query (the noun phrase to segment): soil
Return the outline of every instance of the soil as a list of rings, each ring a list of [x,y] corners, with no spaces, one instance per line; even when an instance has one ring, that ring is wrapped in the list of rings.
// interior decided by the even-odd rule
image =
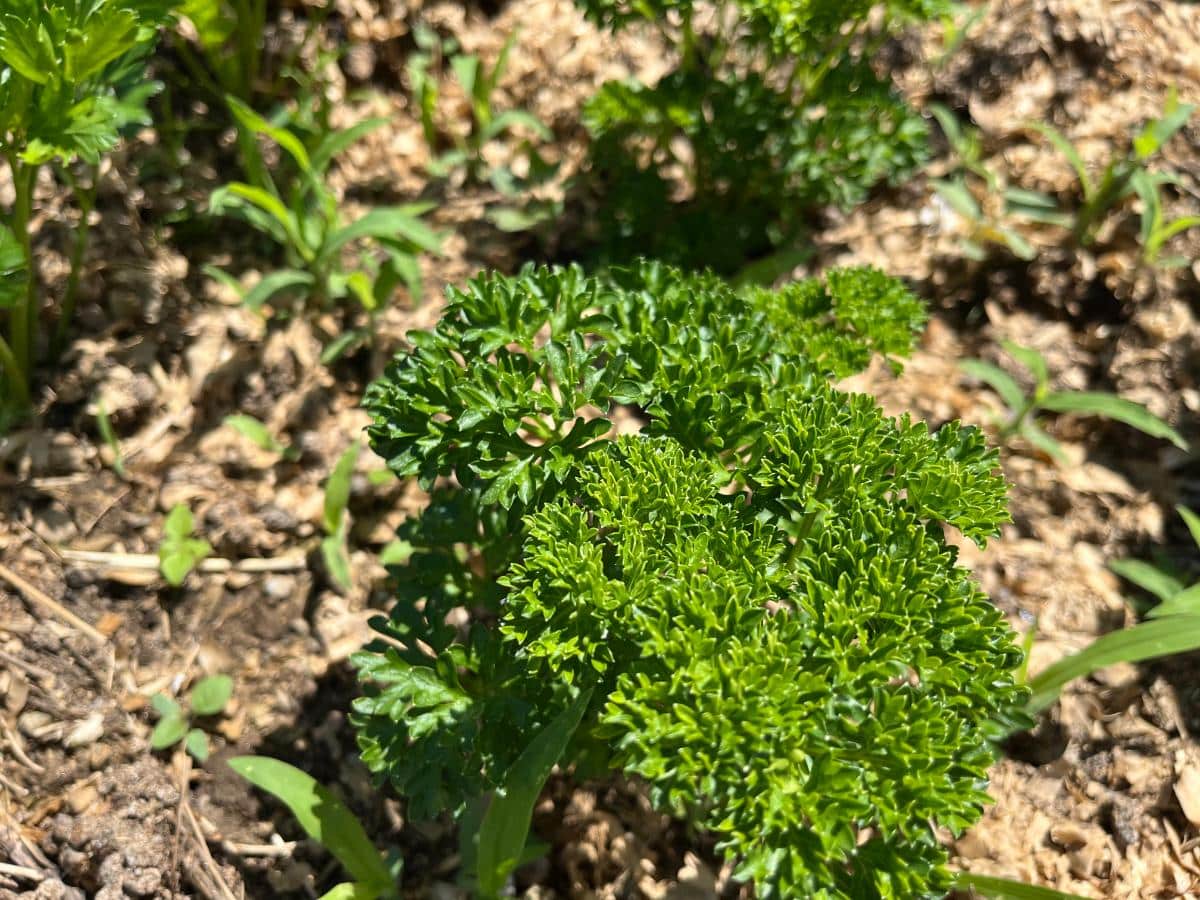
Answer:
[[[61,365],[43,374],[38,426],[0,437],[0,863],[0,899],[315,897],[339,881],[336,863],[298,831],[286,811],[238,779],[224,763],[235,754],[262,753],[295,763],[341,794],[381,844],[401,851],[405,897],[454,898],[458,861],[449,824],[412,822],[359,764],[345,712],[356,688],[347,657],[368,638],[368,619],[389,603],[379,552],[420,499],[417,488],[371,476],[383,463],[362,452],[351,493],[353,588],[337,591],[320,562],[323,479],[368,421],[356,404],[387,354],[361,352],[328,368],[318,364],[323,338],[338,322],[264,322],[200,271],[207,261],[253,276],[270,262],[242,234],[188,221],[229,164],[229,135],[183,139],[189,165],[181,179],[164,145],[175,137],[146,133],[104,167],[75,341]],[[1059,388],[1118,390],[1200,439],[1200,262],[1165,271],[1138,263],[1136,204],[1117,214],[1096,247],[1084,251],[1048,228],[1034,234],[1038,257],[1026,264],[997,246],[978,261],[963,256],[964,225],[921,177],[846,214],[828,210],[806,270],[868,262],[908,279],[935,311],[921,346],[898,378],[879,365],[846,385],[875,393],[890,413],[909,410],[935,424],[957,417],[990,427],[997,399],[956,367],[965,356],[1003,362],[1002,339],[1041,349]],[[992,773],[993,804],[977,826],[952,844],[954,865],[1097,898],[1200,897],[1200,657],[1191,654],[1140,666],[1118,665],[1075,683],[1030,732],[1013,737]],[[322,69],[339,125],[382,114],[389,123],[347,153],[332,175],[347,204],[435,199],[434,223],[448,234],[445,255],[422,259],[427,298],[386,312],[379,346],[395,349],[405,331],[434,322],[442,290],[486,267],[512,271],[528,259],[553,258],[571,221],[532,233],[506,234],[486,222],[497,193],[453,180],[431,187],[423,169],[430,158],[405,87],[404,64],[416,16],[489,60],[517,32],[499,105],[526,107],[553,129],[558,191],[584,158],[580,105],[602,81],[632,73],[653,80],[667,60],[654,35],[634,31],[615,39],[589,26],[568,0],[511,0],[505,6],[338,1],[323,26],[325,42],[350,46],[341,64]],[[1053,122],[1094,162],[1118,153],[1174,87],[1183,101],[1200,102],[1200,6],[1166,0],[996,0],[949,54],[939,25],[889,47],[887,61],[917,107],[935,100],[968,115],[982,130],[985,160],[1009,181],[1072,202],[1072,170],[1027,122]],[[1106,566],[1114,558],[1162,558],[1183,572],[1200,573],[1200,558],[1173,506],[1200,508],[1200,458],[1113,424],[1064,416],[1048,426],[1073,459],[1062,466],[1017,443],[1003,453],[1014,520],[985,552],[964,543],[961,557],[1021,633],[1033,628],[1032,672],[1135,618],[1135,597]],[[746,897],[707,839],[652,811],[638,784],[553,782],[537,809],[535,828],[552,849],[515,879],[523,897],[672,899]],[[236,692],[224,714],[200,721],[214,749],[206,763],[149,747],[151,694],[182,696],[199,678],[232,674]],[[193,573],[180,589],[165,587],[152,565],[166,510],[186,501],[216,558],[261,563]],[[1194,119],[1159,162],[1182,177],[1168,195],[1171,216],[1200,212],[1200,119]],[[45,184],[38,242],[50,291],[64,280],[71,216]],[[299,454],[291,461],[260,449],[221,423],[234,411],[256,416]],[[125,477],[98,431],[96,398],[102,398],[121,446]],[[272,40],[287,47],[304,8],[279,10]],[[1173,242],[1171,252],[1200,260],[1200,229]],[[954,164],[942,146],[928,175],[947,174]],[[461,114],[464,99],[450,96],[445,116]],[[516,148],[498,144],[487,152],[502,161]]]

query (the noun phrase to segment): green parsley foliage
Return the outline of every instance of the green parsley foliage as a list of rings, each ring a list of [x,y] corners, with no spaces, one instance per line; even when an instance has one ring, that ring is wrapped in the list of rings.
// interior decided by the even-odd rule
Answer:
[[[60,181],[70,187],[79,210],[70,275],[59,306],[58,321],[48,356],[60,348],[69,330],[88,237],[88,216],[94,205],[99,162],[129,128],[150,123],[145,104],[160,86],[146,77],[146,63],[160,27],[168,18],[171,4],[165,0],[0,0],[0,155],[9,170],[13,198],[10,207],[0,206],[0,307],[6,327],[0,338],[0,429],[27,414],[32,405],[31,374],[44,352],[40,338],[41,287],[36,273],[33,222],[38,211],[34,193],[42,166],[53,166]]]
[[[606,83],[585,107],[584,121],[592,137],[589,190],[603,198],[592,236],[604,260],[621,262],[641,253],[689,267],[736,272],[752,257],[792,247],[814,210],[831,203],[846,207],[860,202],[874,185],[907,178],[925,158],[927,133],[924,121],[903,102],[890,81],[873,70],[870,59],[885,40],[906,22],[936,16],[944,2],[870,2],[739,0],[701,23],[693,3],[668,0],[632,4],[605,0],[578,0],[589,17],[604,27],[619,29],[640,19],[654,23],[678,52],[679,64],[651,86],[635,81]],[[876,6],[884,6],[884,14],[867,23]]]
[[[366,692],[353,706],[362,754],[368,766],[407,797],[412,817],[463,811],[478,797],[505,785],[524,744],[585,693],[591,700],[563,761],[643,777],[657,807],[710,831],[762,897],[906,898],[939,896],[949,885],[935,825],[957,832],[978,818],[993,739],[1006,732],[1025,696],[1012,674],[1021,657],[1001,616],[956,563],[946,526],[981,544],[1007,519],[1004,484],[979,430],[951,423],[932,433],[923,423],[885,417],[871,397],[842,393],[829,382],[865,367],[872,353],[903,356],[924,319],[921,303],[897,282],[871,269],[839,270],[777,289],[733,288],[715,277],[646,262],[598,279],[569,269],[527,269],[516,277],[486,275],[455,291],[437,328],[409,335],[412,346],[368,392],[372,445],[400,476],[416,475],[432,493],[428,507],[402,529],[414,552],[397,574],[400,595],[390,620],[375,623],[386,637],[355,657]]]

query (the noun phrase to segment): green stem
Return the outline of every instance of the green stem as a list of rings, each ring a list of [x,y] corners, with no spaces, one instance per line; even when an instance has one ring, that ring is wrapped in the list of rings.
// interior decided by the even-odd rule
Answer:
[[[30,230],[33,194],[38,166],[21,163],[14,152],[9,152],[7,156],[15,192],[12,223],[12,229],[21,247],[27,274],[27,289],[25,297],[14,306],[10,314],[10,345],[16,369],[27,385],[31,375],[33,352],[33,322],[37,309],[37,281],[32,250]]]
[[[6,340],[0,335],[0,366],[4,371],[11,390],[11,399],[16,401],[15,405],[16,409],[23,411],[31,407],[31,398],[25,376],[19,366],[11,348]],[[0,408],[7,407],[7,403]]]
[[[95,205],[97,182],[99,175],[98,167],[91,167],[91,187],[82,191],[70,170],[66,169],[67,179],[77,200],[80,211],[80,220],[76,232],[70,263],[70,273],[61,303],[60,314],[52,347],[52,356],[56,358],[64,347],[77,302],[78,289],[84,260],[90,235],[90,215]]]

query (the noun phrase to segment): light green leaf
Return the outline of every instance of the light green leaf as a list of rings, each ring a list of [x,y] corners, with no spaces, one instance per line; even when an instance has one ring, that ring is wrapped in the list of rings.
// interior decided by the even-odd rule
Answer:
[[[189,704],[193,713],[204,716],[220,713],[226,706],[232,694],[233,686],[233,679],[228,675],[220,674],[204,678],[193,687],[189,699]]]
[[[304,772],[284,762],[264,757],[247,756],[229,760],[230,767],[253,784],[276,797],[288,807],[305,833],[327,849],[356,881],[380,895],[392,896],[395,891],[391,876],[379,853],[369,839],[362,825],[337,797]]]
[[[1042,134],[1064,156],[1075,171],[1080,183],[1085,199],[1090,199],[1095,191],[1095,186],[1087,171],[1086,165],[1082,157],[1074,146],[1066,136],[1051,125],[1044,123],[1030,123],[1030,127]]]
[[[288,130],[271,124],[242,101],[229,94],[226,99],[235,118],[240,125],[254,133],[268,137],[273,140],[293,158],[304,174],[311,174],[313,165],[308,153],[301,141]]]
[[[1168,142],[1172,136],[1186,124],[1196,107],[1189,104],[1180,104],[1176,90],[1172,88],[1168,97],[1162,116],[1147,123],[1139,134],[1134,138],[1133,145],[1136,156],[1143,161],[1152,156]]]
[[[333,132],[324,137],[313,152],[311,158],[311,166],[314,173],[323,174],[329,163],[348,148],[371,132],[387,124],[390,120],[385,117],[373,117],[358,123],[353,126]]]
[[[1177,580],[1153,565],[1140,560],[1116,560],[1109,563],[1109,567],[1113,572],[1164,601],[1169,599],[1182,591],[1184,586]]]
[[[500,113],[491,121],[483,132],[482,136],[485,141],[490,140],[518,126],[522,126],[544,141],[549,141],[554,137],[550,129],[530,112],[523,110],[507,110]]]
[[[1196,545],[1200,549],[1200,516],[1183,506],[1180,505],[1175,507],[1179,515],[1183,518]]]
[[[263,423],[251,416],[244,414],[231,414],[224,419],[223,424],[233,429],[263,450],[280,455],[286,459],[293,460],[299,456],[299,452],[294,448],[285,445],[273,436]]]
[[[243,303],[248,309],[257,310],[280,293],[297,287],[310,288],[315,284],[315,280],[310,273],[294,269],[285,269],[269,273],[263,277],[242,296]]]
[[[1006,372],[993,364],[977,359],[970,359],[959,362],[959,368],[967,374],[983,382],[993,389],[1010,411],[1014,413],[1024,407],[1026,400],[1024,392],[1018,383]]]
[[[186,719],[181,715],[168,715],[159,720],[152,733],[150,740],[151,747],[157,751],[174,745],[184,738],[188,727]]]
[[[1077,678],[1085,676],[1101,668],[1121,662],[1136,662],[1194,650],[1200,648],[1200,616],[1169,616],[1140,624],[1100,637],[1081,652],[1064,658],[1039,674],[1030,681],[1032,695],[1027,708],[1032,712],[1041,711],[1053,703],[1065,685]]]
[[[184,740],[184,745],[185,749],[193,758],[202,763],[208,759],[210,752],[209,741],[207,736],[201,729],[193,728],[187,734]]]
[[[1087,900],[1077,895],[1072,895],[1048,888],[1030,885],[1024,883],[996,877],[962,873],[956,878],[955,885],[960,890],[972,892],[977,895],[998,900]]]
[[[350,496],[352,478],[361,447],[356,440],[341,455],[335,465],[326,484],[324,503],[323,522],[326,533],[331,535],[337,532],[341,526]]]
[[[1021,423],[1020,434],[1030,445],[1048,456],[1060,465],[1066,465],[1070,463],[1070,458],[1062,445],[1043,430],[1034,420],[1027,418]]]
[[[150,699],[150,706],[163,718],[174,716],[183,717],[183,710],[179,703],[166,695],[161,693],[156,693]]]
[[[1039,388],[1047,385],[1049,381],[1049,375],[1047,363],[1042,355],[1034,349],[1020,345],[1008,340],[1000,341],[1004,349],[1020,364],[1032,373]]]
[[[521,859],[525,847],[535,802],[547,778],[564,753],[587,708],[592,694],[589,690],[584,692],[566,709],[536,735],[514,764],[507,775],[504,787],[494,792],[480,826],[476,851],[477,875],[480,894],[489,898],[499,896],[509,875]]]
[[[1179,592],[1166,600],[1147,614],[1148,618],[1156,619],[1168,616],[1195,616],[1200,615],[1200,582],[1186,589]]]
[[[429,253],[437,254],[441,252],[442,237],[418,218],[430,207],[426,204],[413,204],[408,206],[380,207],[372,210],[350,224],[334,231],[322,247],[321,259],[328,260],[348,243],[366,237],[383,240],[406,241]]]
[[[1153,437],[1166,439],[1182,450],[1188,449],[1188,444],[1172,427],[1141,405],[1113,394],[1102,392],[1057,392],[1046,395],[1039,403],[1040,407],[1053,412],[1102,416],[1128,425]]]
[[[322,540],[320,547],[327,572],[338,587],[343,591],[349,591],[353,586],[353,579],[351,573],[344,526],[334,533],[327,536]]]
[[[160,564],[160,572],[170,586],[180,586],[194,567],[211,553],[211,546],[207,541],[191,538],[193,523],[191,512],[185,504],[177,504],[170,512],[164,525],[164,536],[158,552]]]
[[[979,205],[962,180],[951,181],[935,179],[932,183],[936,192],[956,213],[972,222],[982,219],[982,211]]]
[[[221,214],[228,209],[236,209],[240,205],[233,200],[243,201],[268,216],[267,221],[273,223],[279,230],[279,235],[291,243],[293,247],[307,262],[312,260],[314,255],[302,235],[297,220],[278,197],[261,188],[239,182],[235,182],[223,186],[214,191],[210,198],[210,213]]]
[[[318,900],[374,900],[380,896],[380,891],[376,888],[360,883],[347,882],[336,886],[321,896]]]

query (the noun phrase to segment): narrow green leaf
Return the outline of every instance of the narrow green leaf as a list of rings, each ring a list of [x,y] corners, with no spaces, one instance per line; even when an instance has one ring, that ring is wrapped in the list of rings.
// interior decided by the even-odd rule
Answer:
[[[504,787],[495,792],[484,816],[479,831],[477,853],[479,893],[488,898],[499,896],[509,875],[518,863],[524,850],[536,800],[547,778],[564,753],[587,708],[592,692],[588,690],[536,735],[508,773]]]
[[[442,237],[417,217],[428,208],[424,203],[409,206],[381,207],[372,210],[350,224],[333,232],[321,248],[321,259],[329,259],[345,245],[360,238],[369,237],[381,240],[406,241],[429,253],[436,254],[441,252]]]
[[[320,544],[323,559],[327,572],[338,587],[343,591],[349,591],[353,586],[353,581],[350,569],[350,563],[344,530],[339,531],[325,537]]]
[[[263,423],[251,416],[244,414],[232,414],[223,419],[223,424],[231,428],[263,450],[281,455],[286,455],[289,449],[273,436]]]
[[[338,798],[304,772],[286,763],[265,757],[245,756],[229,760],[230,767],[257,787],[273,795],[287,806],[307,835],[327,849],[359,883],[379,894],[391,895],[394,891],[392,878],[381,856],[369,839],[361,823]]]
[[[233,681],[229,675],[220,674],[204,678],[194,686],[189,697],[189,704],[193,713],[200,715],[215,715],[224,709],[232,695]]]
[[[1179,505],[1175,507],[1179,515],[1183,518],[1196,545],[1200,549],[1200,516],[1185,507]]]
[[[1001,343],[1004,349],[1020,364],[1033,374],[1039,388],[1049,384],[1049,372],[1045,358],[1035,349],[1023,346],[1004,339]]]
[[[1049,140],[1052,145],[1062,153],[1074,170],[1079,180],[1085,199],[1090,199],[1095,192],[1095,186],[1088,173],[1086,165],[1082,157],[1074,146],[1066,136],[1051,125],[1044,123],[1031,123],[1031,127]]]
[[[277,295],[293,288],[312,288],[316,281],[310,273],[294,269],[287,269],[268,273],[243,295],[242,300],[245,306],[252,310],[258,310]]]
[[[970,221],[977,221],[982,218],[982,210],[964,182],[960,180],[951,181],[936,179],[932,182],[936,192],[956,213]]]
[[[1148,618],[1156,619],[1168,616],[1195,616],[1200,615],[1200,582],[1175,594],[1153,609],[1147,614]]]
[[[366,884],[348,882],[336,886],[321,896],[318,900],[375,900],[382,895],[379,890]]]
[[[372,117],[347,128],[336,131],[323,138],[311,155],[311,166],[314,173],[323,174],[332,160],[371,132],[387,124],[390,120],[386,117]]]
[[[958,889],[971,892],[995,900],[1086,900],[1078,895],[1072,895],[1048,888],[1031,885],[998,877],[962,873],[956,879],[955,884]]]
[[[358,441],[354,441],[342,454],[337,461],[326,484],[324,503],[323,525],[327,534],[335,534],[340,528],[349,500],[353,475],[361,447]]]
[[[1182,591],[1184,586],[1177,580],[1153,565],[1140,560],[1116,560],[1109,563],[1109,568],[1115,573],[1164,601],[1169,599]]]
[[[959,362],[959,368],[970,376],[985,383],[994,390],[1010,411],[1014,413],[1022,408],[1026,403],[1025,393],[1017,382],[1006,372],[993,364],[977,359],[970,359]]]
[[[1188,444],[1172,427],[1139,404],[1110,393],[1098,392],[1055,392],[1045,396],[1038,404],[1044,409],[1055,412],[1102,416],[1128,425],[1153,437],[1166,439],[1182,450],[1188,449]]]
[[[256,134],[268,137],[273,140],[293,158],[304,174],[312,173],[313,166],[308,153],[301,141],[288,130],[271,124],[242,101],[230,94],[226,99],[235,118],[239,124]]]
[[[1060,443],[1049,435],[1033,419],[1027,418],[1022,422],[1020,429],[1021,436],[1036,449],[1047,455],[1060,465],[1066,465],[1070,463],[1070,457]]]
[[[1172,616],[1161,618],[1102,636],[1081,652],[1064,658],[1033,678],[1030,683],[1032,694],[1027,707],[1030,712],[1039,712],[1052,704],[1067,683],[1107,666],[1122,662],[1132,663],[1193,650],[1200,649],[1200,616]]]

